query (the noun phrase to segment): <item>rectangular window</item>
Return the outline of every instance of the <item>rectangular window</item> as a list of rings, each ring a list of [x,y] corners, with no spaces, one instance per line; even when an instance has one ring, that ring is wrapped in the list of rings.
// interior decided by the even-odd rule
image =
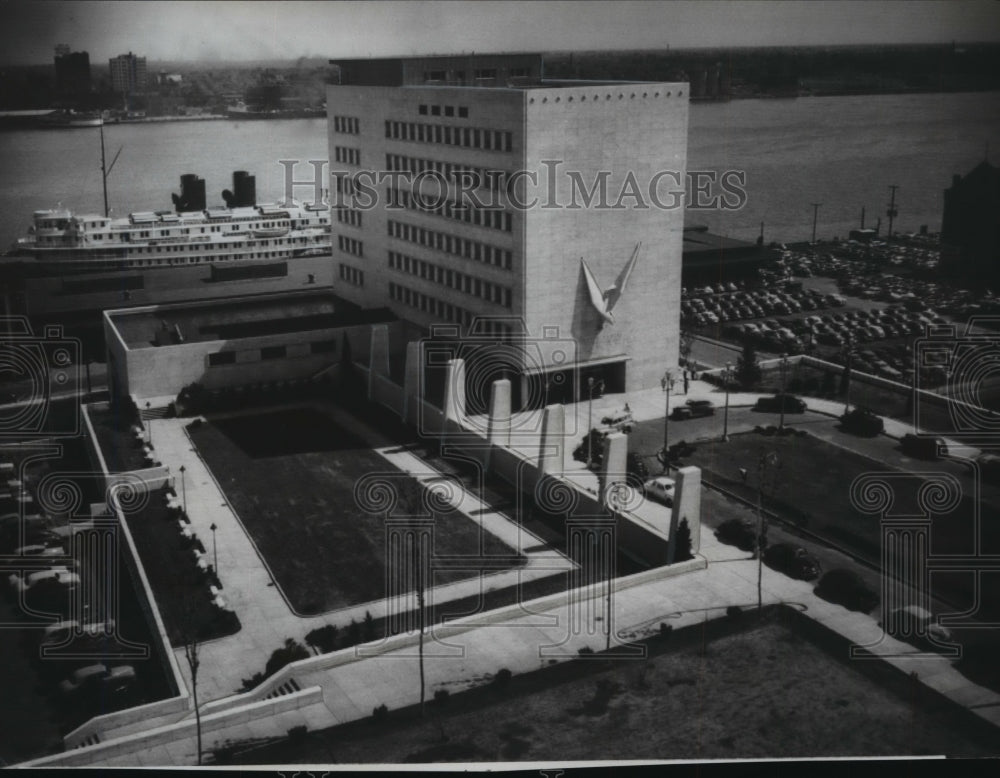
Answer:
[[[422,104],[418,106],[418,111],[420,115],[427,115],[428,111],[427,109],[427,105]]]
[[[229,364],[235,364],[236,360],[236,352],[232,351],[222,351],[214,353],[208,355],[209,366],[217,366]]]
[[[468,118],[468,108],[459,106],[458,110],[458,114],[459,118]]]
[[[454,106],[445,106],[444,110],[444,114],[446,117],[450,117],[454,116]]]

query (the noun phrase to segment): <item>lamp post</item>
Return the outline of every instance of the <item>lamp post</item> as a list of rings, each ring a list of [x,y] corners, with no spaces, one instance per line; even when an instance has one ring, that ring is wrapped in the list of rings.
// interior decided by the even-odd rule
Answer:
[[[668,471],[669,465],[668,443],[669,423],[669,399],[674,383],[674,379],[671,375],[668,369],[661,379],[661,386],[665,394],[664,438],[663,445],[663,460],[664,472]]]
[[[210,526],[213,536],[213,569],[217,577],[218,575],[217,548],[216,535],[217,525],[213,522]]]
[[[181,475],[183,508],[185,515],[187,515],[186,496],[186,482],[185,478],[186,468],[184,465],[180,465],[179,471]]]
[[[780,412],[779,429],[784,429],[784,422],[786,398],[785,395],[786,385],[787,353],[782,353],[780,361],[781,376],[782,382],[781,391]]]
[[[152,430],[151,419],[148,418],[148,413],[151,407],[150,401],[145,402],[145,407],[147,411],[147,418],[146,418],[148,438],[148,443],[152,448]]]
[[[849,334],[847,339],[846,362],[845,373],[846,371],[845,402],[844,412],[845,416],[849,412],[850,400],[850,392],[854,342],[853,335]]]
[[[603,381],[594,379],[593,377],[588,377],[589,400],[588,405],[587,453],[587,468],[590,469],[593,463],[592,456],[592,447],[593,443],[592,428],[592,405],[595,388],[599,389],[603,387]]]
[[[816,232],[818,213],[818,209],[823,203],[811,203],[814,211],[814,215],[812,229],[812,235],[811,244],[815,245],[816,241]]]
[[[725,394],[724,425],[722,440],[728,443],[728,421],[729,405],[730,383],[732,376],[732,363],[727,361],[723,375]]]

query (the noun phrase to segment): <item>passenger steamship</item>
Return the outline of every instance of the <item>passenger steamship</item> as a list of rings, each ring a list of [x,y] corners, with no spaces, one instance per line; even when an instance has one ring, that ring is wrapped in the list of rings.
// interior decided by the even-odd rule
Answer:
[[[240,170],[233,175],[233,189],[222,192],[225,206],[206,208],[205,181],[194,174],[181,176],[181,195],[173,195],[175,211],[135,212],[123,218],[76,214],[64,209],[36,211],[28,236],[19,240],[3,260],[5,280],[18,309],[32,315],[80,311],[299,288],[309,284],[325,286],[332,284],[330,207],[326,202],[303,204],[292,201],[268,205],[256,203],[255,178]]]

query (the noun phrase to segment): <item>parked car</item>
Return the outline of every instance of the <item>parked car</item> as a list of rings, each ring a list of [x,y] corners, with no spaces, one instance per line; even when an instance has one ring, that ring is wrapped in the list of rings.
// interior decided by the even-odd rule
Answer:
[[[45,580],[52,580],[67,586],[74,586],[79,584],[79,576],[65,567],[56,567],[33,572],[28,572],[23,575],[16,573],[11,574],[7,579],[15,592],[21,593],[26,592]]]
[[[627,433],[631,431],[634,420],[632,415],[631,410],[620,410],[603,417],[601,421],[602,425],[619,429]]]
[[[803,548],[784,543],[767,546],[762,559],[768,566],[793,578],[804,580],[812,580],[819,577],[821,570],[820,563]]]
[[[59,691],[65,697],[78,697],[85,694],[99,694],[102,702],[115,697],[120,697],[132,691],[136,681],[136,674],[132,665],[122,665],[110,668],[100,663],[77,669],[66,679],[59,684]]]
[[[993,454],[981,454],[976,460],[980,467],[983,479],[986,483],[1000,484],[1000,456]]]
[[[731,519],[722,523],[715,532],[716,537],[720,542],[736,546],[742,550],[751,551],[756,547],[756,528],[752,523],[738,519]]]
[[[868,613],[878,606],[880,599],[877,593],[869,588],[859,576],[852,571],[842,568],[830,571],[822,576],[814,590],[816,595],[830,602],[842,605],[850,610]]]
[[[841,428],[846,432],[867,437],[874,437],[883,432],[884,428],[883,419],[870,411],[862,408],[856,408],[840,416]]]
[[[912,605],[892,610],[887,619],[880,623],[888,634],[899,639],[909,640],[922,645],[931,645],[953,642],[953,636],[950,630],[937,622],[936,618],[932,613],[921,607]]]
[[[901,448],[905,454],[924,459],[937,459],[948,454],[947,444],[941,437],[925,437],[907,433],[901,440]]]
[[[789,394],[779,394],[769,397],[762,397],[758,399],[753,410],[765,412],[780,413],[783,405],[785,413],[803,413],[807,410],[807,406],[805,402],[799,398]]]
[[[710,400],[692,400],[687,401],[684,406],[680,406],[676,407],[672,410],[670,418],[674,420],[683,420],[714,415],[715,411],[715,406]]]
[[[646,481],[643,486],[644,493],[649,497],[669,507],[673,506],[675,483],[674,479],[665,476],[661,476]]]

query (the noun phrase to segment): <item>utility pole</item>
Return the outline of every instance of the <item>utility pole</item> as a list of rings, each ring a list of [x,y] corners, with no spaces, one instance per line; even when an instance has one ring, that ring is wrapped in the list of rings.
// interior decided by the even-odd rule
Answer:
[[[816,243],[816,231],[817,225],[818,209],[823,203],[811,203],[814,210],[814,214],[812,230],[812,238],[811,243],[814,244]]]
[[[105,146],[103,128],[103,117],[102,117],[100,126],[101,156],[101,165],[103,193],[104,213],[105,217],[109,216],[108,194],[107,187],[107,179],[123,148],[124,147],[120,147],[109,167],[106,165]]]
[[[889,220],[887,240],[891,240],[893,233],[893,222],[898,213],[895,207],[895,195],[896,191],[899,187],[899,185],[890,185],[889,187],[891,191],[891,200],[887,211],[887,215]]]

